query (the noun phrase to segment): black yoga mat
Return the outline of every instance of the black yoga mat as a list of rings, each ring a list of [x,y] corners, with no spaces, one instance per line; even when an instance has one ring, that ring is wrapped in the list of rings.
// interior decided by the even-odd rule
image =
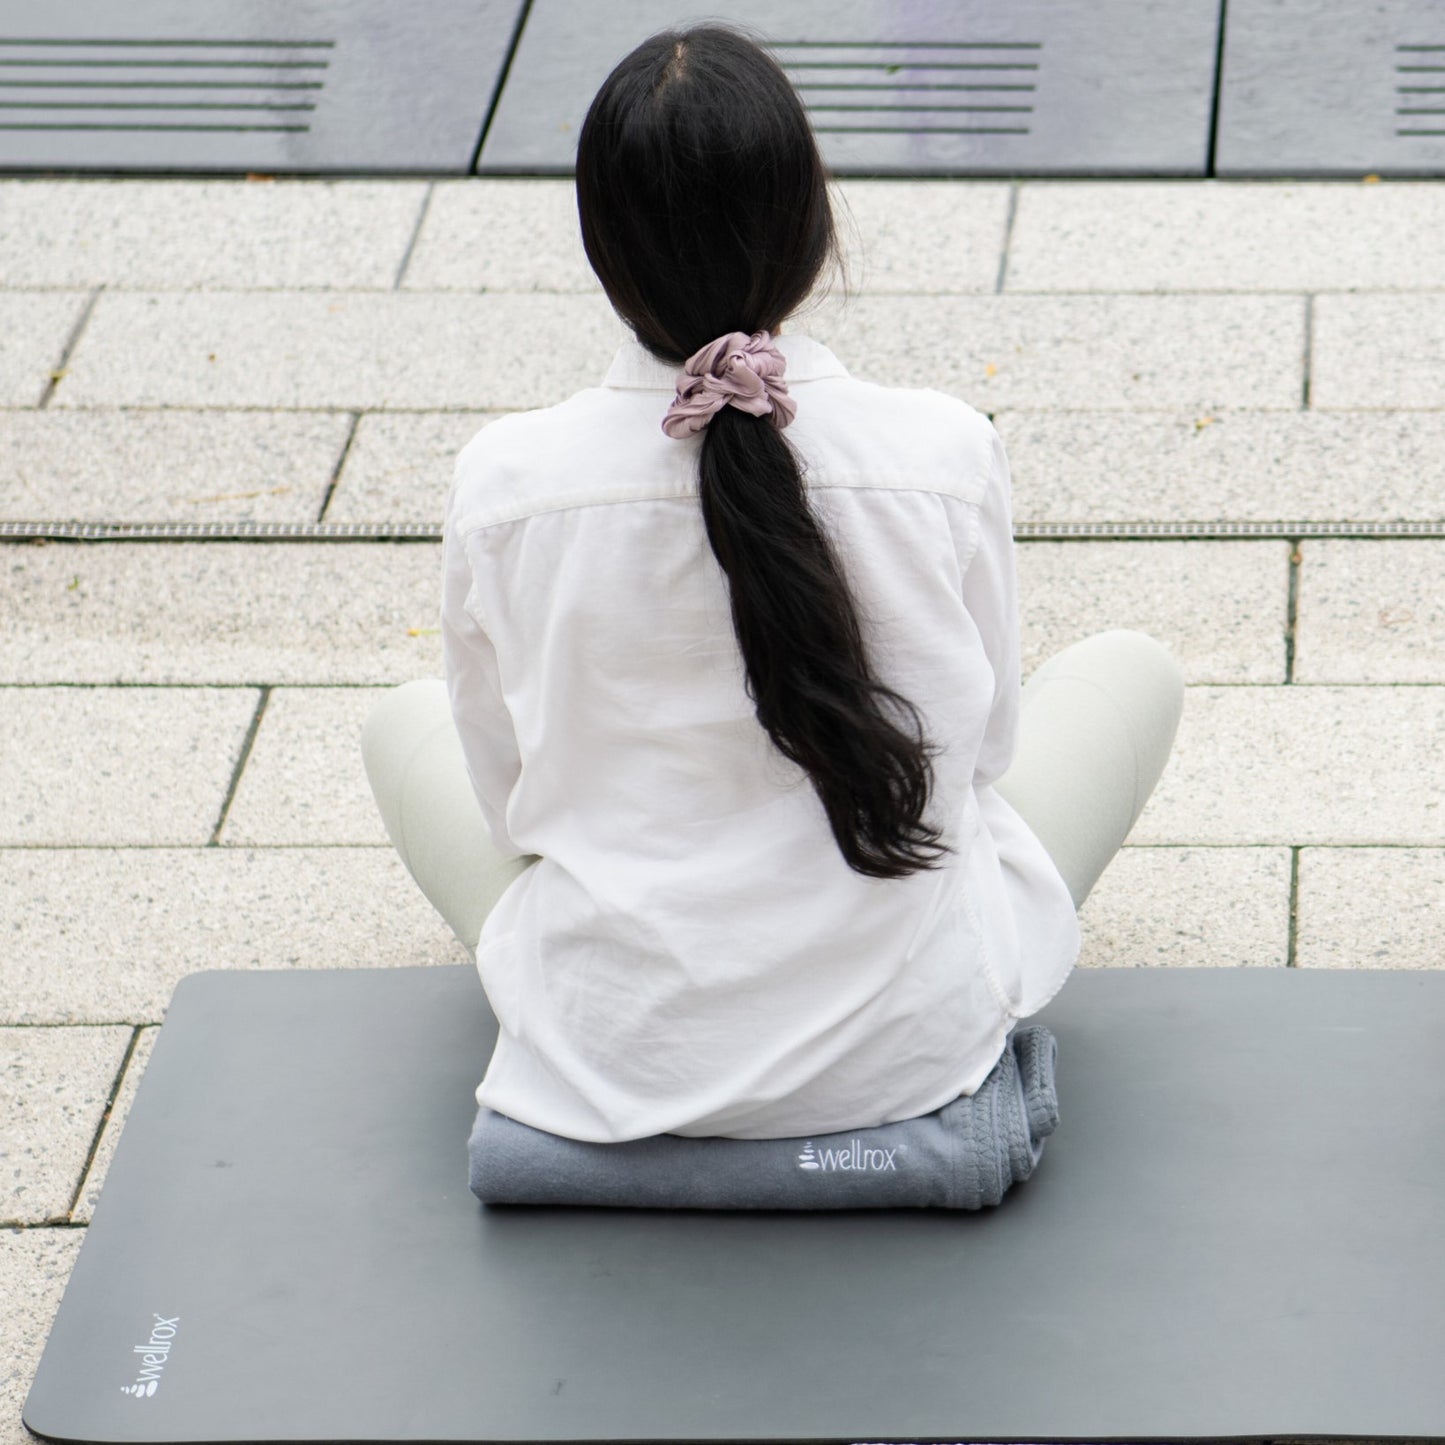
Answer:
[[[1445,1436],[1445,973],[1156,970],[1080,971],[1039,1019],[1058,1035],[1061,1120],[1037,1172],[991,1211],[722,1212],[482,1207],[467,1190],[466,1141],[495,1027],[470,967],[199,973],[178,985],[23,1412],[32,1431],[65,1441],[996,1441]]]

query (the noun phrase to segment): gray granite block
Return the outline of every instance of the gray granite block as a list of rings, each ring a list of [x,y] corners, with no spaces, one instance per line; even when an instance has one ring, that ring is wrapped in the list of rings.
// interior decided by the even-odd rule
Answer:
[[[169,521],[204,523],[219,521],[309,522],[316,519],[350,427],[348,414],[173,412],[134,410],[68,412],[48,410],[8,414],[0,428],[0,520]]]
[[[1405,295],[1326,295],[1315,298],[1312,351],[1311,406],[1322,409],[1445,409],[1445,294],[1415,294]]]
[[[1306,968],[1365,969],[1394,968],[1445,969],[1445,849],[1384,848],[1305,848],[1300,853],[1297,964]]]
[[[273,692],[219,841],[228,845],[389,845],[366,778],[360,752],[360,731],[370,709],[387,689],[328,689],[283,688]]]
[[[0,292],[0,407],[34,407],[41,401],[52,381],[52,374],[60,367],[68,343],[89,299],[88,293],[62,292],[47,294]]]
[[[1197,410],[1180,414],[1106,414],[1001,411],[994,418],[1012,463],[1015,519],[1019,521],[1396,520],[1439,517],[1445,489],[1445,413],[1358,414]]]
[[[442,521],[456,454],[476,432],[501,413],[454,412],[380,413],[362,415],[325,517],[330,522],[370,522],[382,520]]]
[[[406,252],[427,190],[424,181],[67,180],[21,179],[0,182],[0,285],[10,289],[85,286],[155,289],[224,288],[391,289]]]
[[[441,672],[438,614],[442,551],[438,543],[357,543],[288,543],[62,544],[8,549],[0,558],[0,612],[13,622],[0,636],[0,675],[21,683],[147,683],[156,684],[387,683]]]
[[[251,689],[57,688],[8,688],[0,689],[0,843],[51,846],[204,844],[213,830],[258,699]]]
[[[574,186],[570,180],[472,178],[437,183],[403,279],[402,289],[428,291],[592,292],[601,289],[582,249]]]
[[[159,1031],[157,1026],[137,1030],[134,1047],[126,1064],[123,1077],[103,1127],[98,1145],[87,1169],[70,1216],[71,1222],[88,1224],[91,1220],[118,1142],[134,1100],[138,1085],[148,1063]]]
[[[0,1338],[5,1341],[4,1356],[0,1358],[0,1445],[34,1445],[35,1439],[22,1424],[21,1414],[76,1256],[86,1235],[82,1228],[33,1228],[29,1229],[0,1229]]]
[[[959,395],[980,409],[1104,410],[1109,411],[1237,408],[1295,410],[1302,392],[1305,299],[1273,296],[866,296],[844,303],[828,302],[801,327],[831,346],[854,375],[887,384],[936,388]]]
[[[129,406],[262,408],[439,409],[512,409],[550,404],[602,379],[624,331],[601,296],[505,295],[336,292],[109,293],[101,297],[53,404],[68,407]]]
[[[0,849],[0,917],[7,919],[7,947],[0,955],[0,1023],[158,1023],[180,978],[200,970],[380,967],[467,962],[467,955],[420,892],[392,848]]]
[[[845,252],[849,286],[860,294],[913,293],[992,293],[996,286],[1007,223],[1011,188],[1005,183],[956,181],[850,180],[836,185],[835,214]]]
[[[66,1219],[98,1132],[132,1032],[127,1027],[0,1027],[0,1194],[0,1224],[36,1224]]]
[[[1054,652],[1095,632],[1122,627],[1147,632],[1169,647],[1181,663],[1188,683],[1283,683],[1290,547],[1284,542],[1163,542],[1026,542],[1017,548],[1023,667],[1027,674]]]
[[[1109,864],[1081,911],[1082,966],[1284,967],[1288,956],[1290,893],[1290,852],[1284,848],[1128,848],[1123,849]]]
[[[1321,540],[1302,542],[1294,677],[1300,683],[1445,683],[1445,541],[1406,540]]]
[[[1136,844],[1445,845],[1445,758],[1439,744],[1445,733],[1445,687],[1257,687],[1189,688],[1173,756],[1129,840]]]
[[[1209,181],[1028,183],[1021,187],[1006,278],[1007,291],[1299,291],[1412,290],[1445,288],[1445,250],[1425,241],[1445,228],[1445,190],[1432,185],[1363,185],[1356,181],[1249,183]]]

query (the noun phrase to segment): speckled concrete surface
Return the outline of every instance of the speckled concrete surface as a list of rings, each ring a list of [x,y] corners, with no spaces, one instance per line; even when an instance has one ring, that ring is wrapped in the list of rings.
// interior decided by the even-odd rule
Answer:
[[[1439,787],[1441,737],[1445,737],[1445,687],[1288,687],[1190,688],[1173,754],[1130,839],[1135,843],[1329,845],[1445,845],[1445,788]]]
[[[87,292],[63,292],[48,294],[0,291],[0,407],[34,407],[42,400],[52,384],[52,373],[61,367],[66,347],[91,298]]]
[[[1022,186],[1011,242],[1006,291],[1275,291],[1436,290],[1445,288],[1445,251],[1427,241],[1445,226],[1445,192],[1434,186],[1363,184],[1357,180],[1295,184],[1270,182],[1247,186],[1225,182],[1056,182]]]
[[[1126,847],[1111,861],[1081,911],[1081,967],[1284,967],[1288,964],[1291,858],[1287,848],[1176,848]]]
[[[0,952],[0,1024],[107,1023],[152,1024],[161,1022],[176,982],[189,973],[208,969],[353,968],[465,963],[467,955],[421,894],[390,847],[216,848],[0,849],[0,917],[6,920],[6,948]]]
[[[427,189],[423,181],[293,181],[195,180],[183,182],[134,179],[109,182],[38,178],[0,181],[0,286],[11,289],[97,286],[148,289],[228,288],[393,288],[411,241]]]
[[[0,1356],[0,1445],[34,1445],[35,1437],[22,1425],[21,1414],[48,1334],[86,1231],[79,1228],[31,1228],[27,1229],[0,1229]]]
[[[1055,651],[1095,632],[1122,627],[1148,632],[1174,651],[1189,683],[1283,683],[1286,664],[1285,640],[1289,583],[1289,548],[1286,542],[1211,543],[1162,541],[1148,545],[1100,542],[1026,543],[1018,547],[1018,582],[1022,620],[1022,663],[1026,674]]]
[[[360,753],[359,735],[367,713],[386,689],[328,689],[280,688],[271,692],[249,761],[219,839],[223,845],[389,845],[366,780]]]
[[[1002,411],[994,419],[1011,457],[1016,521],[1380,521],[1439,517],[1445,489],[1445,415],[1438,413],[1267,413],[1199,409],[1182,413],[1103,414]]]
[[[348,522],[405,519],[436,523],[442,518],[457,452],[485,425],[500,413],[461,412],[421,413],[370,413],[361,417],[326,513],[327,521]]]
[[[0,845],[199,845],[207,842],[217,821],[259,694],[252,690],[121,688],[8,688],[0,696]]]
[[[94,1210],[117,1145],[159,1032],[158,1026],[135,1030],[129,1056],[125,1062],[119,1088],[115,1095],[69,1216],[71,1222],[88,1224],[93,1218]]]
[[[170,521],[188,523],[225,521],[308,522],[317,519],[352,423],[349,414],[117,410],[73,412],[33,411],[6,414],[0,427],[0,520]]]
[[[125,1027],[0,1027],[0,1224],[37,1224],[67,1219],[132,1035]]]
[[[1314,300],[1311,389],[1311,405],[1321,409],[1370,410],[1445,408],[1445,294],[1415,293],[1394,295],[1321,295]]]
[[[1364,683],[1387,684],[1445,683],[1445,541],[1320,540],[1302,543],[1294,678],[1301,683]]]
[[[1313,968],[1445,968],[1445,848],[1303,848],[1299,856],[1299,908],[1298,965]]]
[[[887,384],[932,387],[964,396],[981,410],[1018,409],[1117,411],[1233,407],[1292,410],[1300,406],[1306,309],[1303,298],[1275,296],[861,296],[845,305],[823,307],[807,328],[837,351],[855,375]]]
[[[441,673],[438,607],[441,545],[186,543],[169,546],[135,542],[98,548],[81,543],[13,550],[0,567],[0,613],[17,619],[0,637],[0,673],[19,683],[385,683]]]
[[[357,734],[380,680],[435,668],[435,641],[411,612],[435,606],[425,546],[279,550],[175,544],[5,548],[0,648],[0,823],[0,1029],[21,1064],[13,1086],[62,1113],[18,1182],[61,1221],[78,1186],[73,1223],[0,1232],[0,1445],[27,1439],[18,1415],[49,1322],[175,981],[201,968],[380,966],[465,960],[385,844],[360,767]],[[0,184],[0,519],[336,521],[438,520],[456,449],[496,411],[548,404],[598,379],[621,333],[581,268],[568,187],[552,182],[24,181]],[[849,182],[852,300],[836,292],[799,326],[832,342],[855,375],[951,390],[996,416],[1014,464],[1016,519],[1033,522],[1445,519],[1445,263],[1436,246],[1445,184]],[[1286,542],[1030,543],[1019,552],[1028,658],[1098,626],[1151,626],[1182,655],[1191,680],[1178,747],[1154,800],[1084,909],[1085,965],[1445,968],[1438,900],[1445,885],[1441,543],[1303,542],[1291,654]],[[95,1136],[125,1046],[142,1029],[105,1133]],[[267,707],[238,779],[246,737],[264,695]],[[209,843],[235,784],[219,847]]]
[[[358,291],[314,292],[228,292],[106,293],[99,299],[52,404],[58,407],[130,406],[400,409],[510,409],[547,404],[601,379],[623,333],[601,296],[396,294]]]

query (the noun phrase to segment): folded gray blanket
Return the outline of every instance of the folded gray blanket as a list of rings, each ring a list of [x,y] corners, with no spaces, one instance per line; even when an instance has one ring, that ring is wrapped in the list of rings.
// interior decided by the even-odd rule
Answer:
[[[485,1203],[724,1209],[823,1209],[889,1207],[971,1209],[998,1204],[1012,1183],[1030,1176],[1059,1118],[1055,1082],[1056,1040],[1046,1028],[1016,1028],[995,1068],[973,1096],[961,1096],[931,1114],[869,1128],[804,1138],[744,1139],[663,1135],[619,1143],[580,1142],[529,1127],[484,1106],[479,1110],[469,1141],[471,1190]]]

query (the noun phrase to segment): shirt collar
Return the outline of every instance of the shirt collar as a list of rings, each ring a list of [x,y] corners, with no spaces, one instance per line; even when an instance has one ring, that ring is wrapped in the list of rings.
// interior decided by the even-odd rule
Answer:
[[[681,369],[678,365],[660,360],[633,338],[628,338],[619,348],[602,384],[610,388],[674,392]],[[789,332],[775,337],[775,344],[786,360],[785,379],[789,384],[848,375],[846,369],[828,347],[806,336]]]

